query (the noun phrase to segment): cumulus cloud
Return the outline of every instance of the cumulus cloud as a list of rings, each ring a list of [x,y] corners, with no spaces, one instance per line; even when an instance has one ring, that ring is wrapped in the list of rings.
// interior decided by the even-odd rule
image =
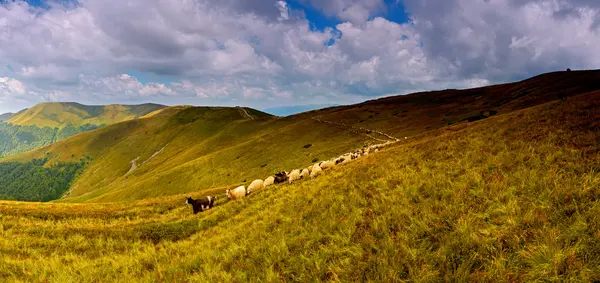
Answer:
[[[341,23],[316,31],[304,14],[282,0],[176,0],[133,0],[127,1],[81,0],[74,4],[52,4],[48,10],[33,7],[22,1],[0,2],[0,97],[5,100],[19,97],[33,103],[48,100],[71,100],[100,103],[157,101],[167,103],[218,104],[242,104],[257,107],[298,104],[349,103],[384,95],[401,94],[416,90],[473,87],[518,79],[548,71],[570,68],[593,68],[600,65],[600,51],[596,48],[600,43],[600,3],[592,0],[491,0],[482,1],[456,0],[405,0],[404,5],[411,18],[408,23],[396,23],[385,18],[386,2],[381,0],[304,0],[300,1]]]
[[[311,4],[317,8],[322,10],[327,16],[336,17],[344,21],[348,21],[357,24],[361,24],[367,21],[369,17],[385,9],[385,4],[383,0],[304,0],[304,2],[310,1]]]

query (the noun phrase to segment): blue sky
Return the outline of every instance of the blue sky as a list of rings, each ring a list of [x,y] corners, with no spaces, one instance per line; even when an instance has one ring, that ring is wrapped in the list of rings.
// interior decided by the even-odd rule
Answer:
[[[242,105],[261,109],[285,106],[355,103],[383,96],[400,95],[423,90],[475,87],[526,78],[540,73],[566,69],[599,68],[600,50],[591,47],[600,45],[600,2],[591,0],[556,1],[552,0],[429,1],[415,0],[219,0],[128,0],[126,6],[123,1],[109,0],[14,1],[0,0],[0,74],[0,112],[16,111],[45,101],[74,101],[86,104],[133,103],[153,102],[166,104],[219,105]]]

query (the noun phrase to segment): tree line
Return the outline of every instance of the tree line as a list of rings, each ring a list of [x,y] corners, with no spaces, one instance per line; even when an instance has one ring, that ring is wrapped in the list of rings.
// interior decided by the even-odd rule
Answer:
[[[60,162],[46,167],[49,158],[37,159],[27,162],[16,162],[0,163],[0,199],[9,200],[46,202],[60,198],[69,188],[72,182],[83,170],[91,160],[91,157],[86,157],[77,162]]]

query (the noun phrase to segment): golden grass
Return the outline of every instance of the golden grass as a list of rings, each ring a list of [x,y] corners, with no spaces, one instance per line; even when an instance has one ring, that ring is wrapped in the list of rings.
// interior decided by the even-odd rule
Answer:
[[[460,124],[424,134],[342,167],[337,167],[319,178],[294,184],[270,187],[238,202],[219,200],[213,210],[195,216],[184,204],[184,194],[125,203],[89,204],[49,204],[0,202],[0,281],[108,282],[166,281],[209,282],[280,281],[388,282],[409,281],[490,281],[599,281],[600,275],[600,93],[593,93],[574,98],[565,103],[555,102],[473,123]],[[224,187],[193,195],[223,194]]]

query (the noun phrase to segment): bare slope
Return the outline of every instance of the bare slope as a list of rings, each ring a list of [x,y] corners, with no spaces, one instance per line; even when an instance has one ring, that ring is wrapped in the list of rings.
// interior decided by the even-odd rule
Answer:
[[[461,123],[416,136],[393,147],[333,170],[318,179],[268,188],[238,202],[219,201],[213,210],[195,216],[183,203],[184,195],[115,204],[32,204],[8,202],[0,203],[0,279],[7,281],[179,281],[212,282],[279,281],[354,282],[449,281],[453,282],[486,281],[492,282],[573,281],[594,282],[600,279],[600,92],[575,96],[566,102],[557,101],[471,123]],[[222,193],[224,187],[196,193],[194,197]]]

